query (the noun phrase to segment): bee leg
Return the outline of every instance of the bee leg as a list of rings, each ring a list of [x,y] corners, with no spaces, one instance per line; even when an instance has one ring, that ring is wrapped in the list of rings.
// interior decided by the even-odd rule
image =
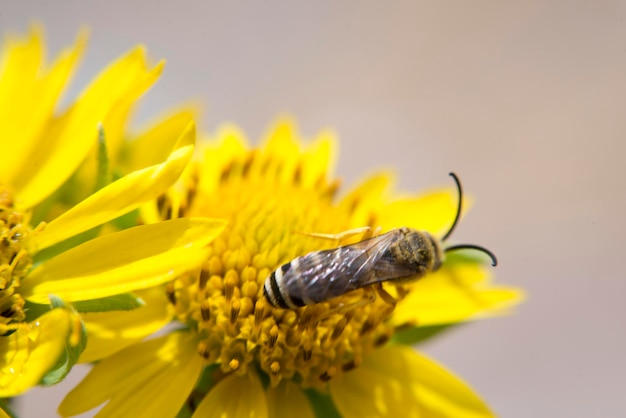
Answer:
[[[313,233],[296,231],[296,233],[322,239],[331,240],[338,244],[354,236],[361,234],[361,240],[368,239],[372,237],[372,229],[368,226],[347,230],[337,234],[333,234]],[[381,230],[377,227],[377,231]]]
[[[364,298],[360,298],[359,300],[345,304],[341,304],[317,315],[312,313],[305,319],[306,315],[303,315],[303,319],[301,321],[300,326],[305,327],[309,325],[314,325],[334,315],[345,315],[346,313],[375,301],[376,297],[376,292],[370,288],[364,288]],[[315,305],[310,306],[314,307]]]
[[[382,283],[377,283],[373,285],[373,286],[376,292],[384,301],[391,305],[396,305],[397,301],[396,299],[383,288]]]

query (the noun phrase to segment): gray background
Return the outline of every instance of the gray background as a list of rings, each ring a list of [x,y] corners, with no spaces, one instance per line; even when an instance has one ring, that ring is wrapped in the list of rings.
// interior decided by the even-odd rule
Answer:
[[[458,242],[475,242],[490,247],[499,256],[498,281],[526,287],[530,296],[515,316],[474,323],[429,344],[425,350],[467,379],[503,417],[626,417],[624,394],[626,365],[624,251],[626,240],[623,216],[626,206],[624,171],[626,124],[626,3],[615,1],[532,1],[512,3],[490,1],[374,2],[238,2],[110,1],[106,2],[64,1],[0,2],[0,29],[24,31],[32,17],[45,22],[52,52],[72,41],[80,23],[94,28],[88,54],[71,92],[77,93],[100,68],[138,42],[147,44],[152,58],[168,58],[165,74],[144,100],[137,126],[176,104],[195,98],[207,104],[201,127],[211,131],[222,121],[235,121],[253,138],[258,138],[279,113],[286,111],[297,117],[303,133],[310,137],[323,128],[332,127],[342,138],[337,172],[348,186],[377,168],[396,168],[401,189],[411,191],[435,185],[450,185],[447,171],[455,170],[477,202],[453,238]],[[52,416],[64,387],[33,391],[21,405],[25,416]]]

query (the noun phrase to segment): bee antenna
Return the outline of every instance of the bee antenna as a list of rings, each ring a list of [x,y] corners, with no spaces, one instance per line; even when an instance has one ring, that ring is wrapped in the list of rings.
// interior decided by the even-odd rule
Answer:
[[[459,197],[456,215],[454,220],[451,226],[445,235],[443,236],[442,241],[445,241],[451,234],[454,230],[459,220],[462,209],[462,200],[463,200],[461,183],[456,174],[452,172],[448,173],[454,180],[457,186],[458,193]]]
[[[469,244],[461,244],[459,245],[455,245],[448,247],[444,250],[444,252],[448,252],[457,250],[462,249],[472,249],[480,251],[486,254],[491,258],[492,262],[492,266],[496,267],[497,263],[497,258],[492,252],[485,248],[477,245]]]

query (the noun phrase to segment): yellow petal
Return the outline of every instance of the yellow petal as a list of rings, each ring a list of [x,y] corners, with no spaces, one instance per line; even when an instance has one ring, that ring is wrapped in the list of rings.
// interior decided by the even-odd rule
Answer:
[[[195,335],[176,331],[165,336],[134,345],[107,358],[96,365],[82,382],[67,395],[59,407],[59,413],[63,416],[75,415],[92,409],[106,401],[110,400],[97,416],[104,417],[136,416],[155,417],[172,417],[176,415],[191,392],[202,370],[204,359],[196,353]]]
[[[19,43],[12,42],[6,46],[5,68],[0,77],[0,138],[4,138],[3,151],[0,155],[0,176],[6,184],[15,187],[16,180],[21,175],[29,175],[21,171],[31,154],[41,143],[41,138],[48,138],[49,132],[43,132],[53,113],[60,95],[74,71],[77,62],[82,55],[87,39],[85,31],[80,33],[73,47],[64,50],[50,70],[43,71],[43,36],[41,28],[36,26],[31,29],[30,39]],[[42,192],[47,195],[51,190]]]
[[[266,165],[267,176],[275,175],[280,184],[291,184],[294,178],[297,174],[300,162],[298,158],[293,158],[300,154],[300,147],[296,140],[296,124],[291,118],[282,117],[271,130],[267,138],[265,147],[263,147],[262,156],[263,165]]]
[[[456,323],[472,319],[504,313],[508,309],[523,300],[523,293],[519,290],[512,288],[487,286],[487,271],[481,264],[468,264],[445,266],[438,271],[430,274],[415,284],[411,292],[397,306],[391,319],[393,325],[416,324],[421,326]]]
[[[126,131],[128,120],[137,101],[157,80],[160,76],[163,68],[163,63],[159,63],[153,71],[148,71],[147,65],[145,61],[136,67],[138,72],[125,74],[129,77],[134,77],[133,83],[129,83],[129,88],[116,104],[108,112],[103,120],[101,120],[103,128],[110,165],[121,168],[120,154],[124,141],[128,139]],[[95,174],[98,169],[97,147],[92,147],[90,156],[85,159],[78,172],[79,183],[94,187]],[[137,169],[158,163],[164,160],[171,149],[171,146],[163,153],[163,158],[146,165],[138,166]],[[186,125],[184,125],[170,138],[170,142],[176,139]],[[131,170],[123,170],[124,174]],[[141,56],[144,60],[146,56]]]
[[[334,136],[331,132],[323,132],[318,138],[314,144],[305,152],[302,167],[302,184],[306,187],[314,187],[320,185],[320,180],[325,180],[330,173],[332,164],[334,163],[336,140]]]
[[[372,214],[378,212],[379,208],[384,205],[384,195],[389,187],[393,180],[393,175],[390,173],[378,173],[364,181],[342,198],[338,205],[343,212],[350,213],[350,228],[358,228],[371,223]]]
[[[139,209],[140,217],[145,224],[151,224],[160,222],[162,218],[162,214],[159,209],[157,201],[151,201],[141,205]]]
[[[453,221],[457,211],[458,201],[458,193],[454,190],[450,189],[449,191],[442,191],[434,192],[415,198],[400,199],[384,207],[380,212],[379,223],[383,231],[405,226],[424,231],[428,231],[436,237],[442,235],[449,229]],[[464,213],[468,206],[466,197],[464,200]]]
[[[268,417],[277,418],[290,418],[297,414],[298,418],[315,418],[315,415],[308,400],[298,385],[289,380],[282,380],[278,387],[274,388],[268,387],[266,392],[266,396],[268,411]]]
[[[224,221],[201,218],[184,218],[148,225],[144,225],[99,237],[69,250],[47,261],[34,270],[22,286],[21,291],[25,298],[36,303],[45,303],[49,293],[54,294],[68,301],[89,300],[151,287],[171,280],[180,274],[198,266],[206,256],[205,246],[215,238],[223,229],[225,225]]]
[[[51,368],[65,349],[66,340],[70,332],[74,329],[73,324],[77,317],[65,309],[55,309],[48,312],[29,324],[22,324],[10,335],[0,338],[0,352],[2,356],[0,360],[0,397],[4,398],[19,395],[40,382],[43,377]]]
[[[173,140],[179,136],[186,128],[192,122],[197,119],[197,115],[198,111],[194,108],[189,107],[178,110],[164,118],[159,119],[160,121],[144,133],[136,138],[129,144],[130,148],[128,155],[130,157],[129,166],[129,171],[136,170],[153,165],[165,160],[172,149],[174,144]]]
[[[48,193],[62,184],[77,168],[96,142],[98,131],[98,123],[104,121],[113,107],[135,88],[138,77],[145,72],[144,63],[144,52],[142,48],[137,48],[112,65],[87,89],[70,109],[60,118],[52,122],[46,135],[46,141],[39,144],[23,167],[21,173],[14,186],[18,193],[16,203],[22,207],[31,207],[46,197]],[[162,71],[162,63],[150,71],[157,74]]]
[[[167,310],[168,304],[165,291],[162,287],[157,286],[152,288],[138,291],[134,293],[144,301],[144,305],[131,311],[124,311],[89,313],[81,314],[87,330],[88,340],[86,348],[81,355],[79,362],[84,363],[93,362],[109,356],[135,343],[159,330],[169,322],[170,317]]]
[[[113,156],[118,156],[124,140],[127,139],[125,131],[129,116],[134,105],[144,93],[152,87],[161,75],[165,62],[161,61],[151,71],[147,66],[145,52],[142,50],[142,67],[133,81],[115,106],[111,108],[102,122],[105,130],[108,152]],[[178,131],[174,132],[171,140],[175,139],[185,127],[187,125],[182,125]],[[163,160],[159,160],[154,162],[156,163]]]
[[[255,373],[250,373],[242,378],[234,375],[225,378],[214,387],[209,393],[200,403],[191,418],[269,418],[265,396],[261,383],[258,377]]]
[[[414,357],[411,367],[414,373],[412,385],[416,393],[422,416],[437,418],[457,417],[472,418],[484,418],[495,417],[489,408],[471,388],[464,382],[442,366],[425,356],[414,352],[408,347],[402,347],[404,357]]]
[[[295,139],[296,123],[291,117],[281,117],[270,130],[269,133],[264,141],[266,144],[262,148],[265,155],[276,157],[282,160],[294,160],[294,156],[299,155],[299,146]]]
[[[341,380],[329,382],[330,391],[335,405],[344,418],[387,417],[461,417],[465,418],[492,417],[491,413],[487,407],[468,386],[440,366],[406,346],[387,346],[367,355],[363,364],[357,369],[345,374]]]
[[[418,401],[415,392],[410,384],[413,376],[414,359],[406,355],[404,351],[389,347],[385,347],[367,355],[362,365],[358,368],[343,375],[342,380],[330,381],[330,392],[334,403],[343,418],[356,418],[413,417],[420,417]]]
[[[48,224],[44,230],[33,236],[32,244],[35,248],[42,249],[122,215],[155,198],[162,193],[177,180],[193,154],[193,141],[195,137],[195,125],[191,122],[182,134],[178,142],[180,146],[173,151],[165,162],[131,173],[101,189]]]
[[[198,187],[200,195],[211,195],[218,186],[222,170],[226,164],[232,164],[233,159],[239,158],[246,153],[247,145],[247,141],[244,134],[236,127],[231,125],[224,125],[218,131],[216,137],[217,145],[204,145],[203,150],[205,158],[205,163],[201,164],[200,168],[202,171]]]
[[[2,408],[0,408],[0,418],[11,418],[11,416],[7,414],[5,410]]]

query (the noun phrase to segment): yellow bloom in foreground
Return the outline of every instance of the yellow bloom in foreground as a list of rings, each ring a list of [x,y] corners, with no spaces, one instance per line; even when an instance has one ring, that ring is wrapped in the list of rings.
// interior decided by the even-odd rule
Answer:
[[[52,66],[45,65],[41,31],[36,27],[25,40],[10,38],[4,47],[0,70],[0,318],[0,398],[15,396],[41,382],[48,384],[57,382],[67,373],[84,347],[84,333],[78,311],[114,308],[119,301],[110,296],[128,294],[126,300],[133,299],[129,292],[166,282],[201,263],[206,256],[206,245],[221,229],[224,222],[187,218],[133,228],[95,238],[96,233],[81,234],[133,210],[158,196],[176,181],[189,161],[194,149],[195,133],[193,124],[178,132],[164,161],[131,173],[101,188],[73,207],[51,220],[45,214],[60,192],[70,187],[68,180],[97,144],[99,123],[105,131],[120,132],[125,121],[117,115],[118,107],[133,101],[158,78],[163,64],[148,69],[141,49],[134,50],[108,67],[82,94],[80,98],[59,115],[55,113],[56,103],[83,52],[85,37],[81,35],[74,46],[63,51]],[[75,308],[67,308],[66,302],[76,303]]]
[[[137,320],[125,335],[119,328],[107,349],[106,341],[113,324],[123,324],[118,313],[94,314],[86,319],[101,348],[87,356],[90,361],[108,354],[64,400],[59,410],[64,415],[78,414],[108,401],[98,416],[175,416],[180,410],[195,417],[312,417],[338,413],[345,417],[445,416],[482,417],[492,414],[470,388],[433,361],[400,344],[402,339],[412,343],[411,331],[432,330],[480,316],[498,314],[519,300],[520,294],[516,290],[489,287],[488,271],[481,262],[463,256],[449,257],[441,269],[418,282],[397,287],[385,285],[385,289],[399,301],[395,307],[379,298],[369,303],[353,303],[368,297],[362,289],[324,303],[292,310],[272,308],[263,296],[263,282],[276,267],[308,252],[336,246],[334,242],[311,236],[306,232],[332,234],[364,226],[385,231],[404,226],[427,231],[438,237],[450,227],[456,211],[456,190],[435,191],[419,197],[391,200],[387,194],[388,174],[376,175],[340,199],[335,198],[339,183],[327,180],[334,141],[325,133],[309,148],[303,150],[295,139],[291,123],[281,123],[261,149],[249,149],[236,128],[223,129],[215,145],[207,149],[205,157],[186,178],[186,188],[173,189],[150,216],[221,218],[229,222],[224,232],[209,245],[209,254],[201,268],[178,277],[164,289],[155,289],[151,304],[136,310]],[[142,324],[155,323],[165,307],[182,326],[157,338],[140,341]],[[337,309],[341,305],[352,305],[348,310]]]

